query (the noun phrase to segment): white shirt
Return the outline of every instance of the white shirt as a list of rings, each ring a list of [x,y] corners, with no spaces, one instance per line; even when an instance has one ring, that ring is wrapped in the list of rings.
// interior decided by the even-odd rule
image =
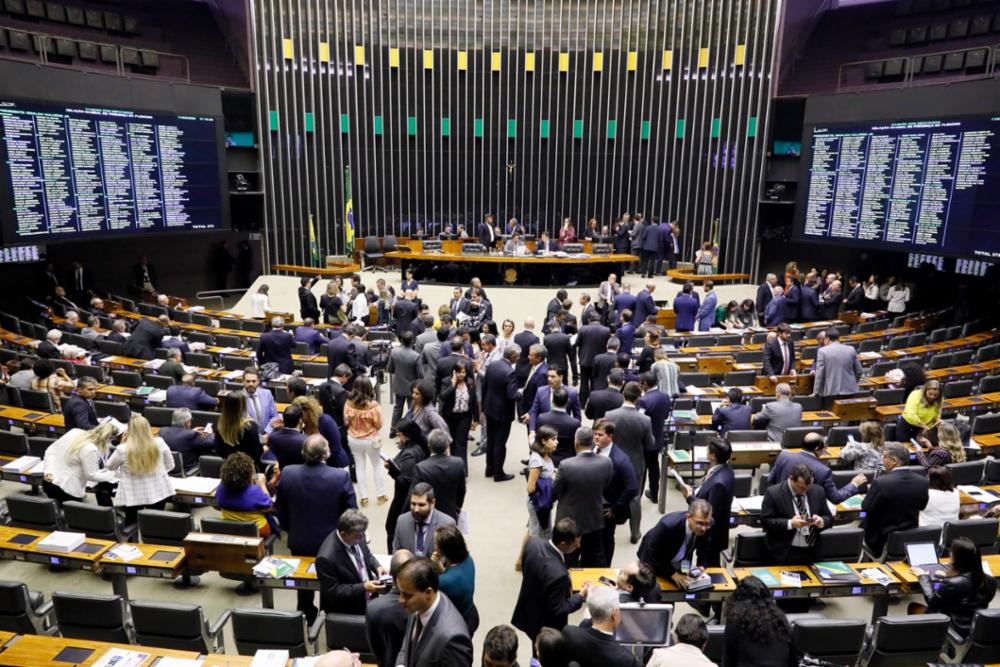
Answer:
[[[267,294],[258,292],[252,295],[251,300],[251,317],[256,318],[263,318],[270,309],[269,301],[269,297]]]
[[[362,582],[366,582],[370,580],[367,564],[362,560],[358,560],[359,554],[363,560],[363,553],[360,549],[360,546],[351,545],[345,542],[341,536],[339,530],[335,531],[338,539],[344,546],[356,569],[361,569]]]
[[[807,526],[796,530],[790,546],[806,548],[809,546],[807,537],[811,527]],[[811,511],[809,505],[807,494],[802,494],[802,498],[805,509],[806,516],[811,516]],[[791,487],[790,483],[788,483],[790,492],[791,492],[793,501],[793,511],[798,512],[795,501],[796,493]],[[788,519],[788,529],[792,531],[792,519]]]
[[[72,429],[60,438],[46,450],[44,458],[44,469],[46,474],[51,474],[53,478],[52,483],[69,495],[79,498],[85,497],[87,483],[113,482],[118,478],[113,472],[99,468],[99,464],[101,457],[97,446],[91,442],[86,443],[74,456],[67,456],[66,450],[70,442],[74,441],[83,431],[82,429]]]
[[[352,303],[351,317],[355,320],[367,320],[369,313],[369,308],[367,299],[364,293],[359,293]]]
[[[419,616],[423,630],[426,630],[427,626],[436,610],[438,607],[442,593],[439,591],[436,595],[434,601],[428,609],[424,612],[419,614]]]
[[[565,562],[565,556],[554,544],[550,539],[547,543],[555,552],[559,557],[561,561]]]
[[[647,667],[695,667],[699,665],[713,665],[717,664],[710,660],[694,645],[679,643],[669,647],[655,649]]]
[[[954,522],[958,520],[960,507],[960,495],[958,490],[946,491],[935,489],[929,489],[927,506],[920,511],[918,523],[919,527],[930,526],[942,526],[946,521]]]

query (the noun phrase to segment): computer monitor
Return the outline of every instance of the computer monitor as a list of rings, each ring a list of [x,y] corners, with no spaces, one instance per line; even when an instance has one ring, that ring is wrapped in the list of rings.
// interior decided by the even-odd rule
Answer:
[[[621,621],[616,631],[615,640],[624,644],[641,644],[649,646],[664,646],[669,644],[669,634],[673,609],[673,605],[667,604],[652,604],[626,603],[621,605]]]

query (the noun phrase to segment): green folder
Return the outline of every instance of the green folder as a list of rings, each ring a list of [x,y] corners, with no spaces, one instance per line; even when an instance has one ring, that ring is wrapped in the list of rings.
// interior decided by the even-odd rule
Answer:
[[[687,462],[691,460],[691,455],[689,451],[683,450],[673,450],[673,458],[680,462]]]
[[[751,570],[751,574],[761,580],[767,587],[778,587],[780,584],[779,580],[771,573],[771,571],[765,568],[756,568]]]
[[[854,495],[843,501],[843,505],[848,508],[856,509],[861,507],[864,499],[862,495]]]

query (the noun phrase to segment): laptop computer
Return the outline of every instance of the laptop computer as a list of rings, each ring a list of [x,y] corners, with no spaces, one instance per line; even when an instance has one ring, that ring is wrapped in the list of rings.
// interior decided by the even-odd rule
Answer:
[[[936,545],[932,542],[913,542],[905,545],[907,563],[912,567],[918,567],[932,574],[938,572],[947,572],[947,567],[939,562]]]

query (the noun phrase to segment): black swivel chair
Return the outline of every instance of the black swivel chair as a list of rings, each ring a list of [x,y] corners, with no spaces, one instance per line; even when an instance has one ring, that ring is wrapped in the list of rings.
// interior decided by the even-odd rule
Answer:
[[[764,531],[739,532],[736,536],[735,546],[732,551],[728,550],[723,551],[722,558],[731,563],[733,567],[753,567],[770,563],[773,559],[766,545]]]
[[[112,380],[115,385],[132,388],[138,388],[142,386],[143,382],[142,376],[139,373],[131,371],[127,371],[113,370],[111,374],[112,376]]]
[[[834,528],[822,531],[819,535],[815,560],[819,562],[835,561],[856,562],[860,560],[863,549],[864,530],[860,528]]]
[[[192,423],[193,427],[205,427],[208,423],[212,424],[213,430],[217,425],[220,415],[218,412],[194,410],[192,412]]]
[[[956,463],[946,464],[946,468],[951,472],[953,481],[956,486],[961,485],[976,485],[980,483],[982,479],[986,461],[981,459],[973,461],[967,461],[960,463]]]
[[[706,373],[689,372],[687,373],[683,372],[678,375],[681,382],[688,386],[701,387],[708,387],[710,384],[710,375]]]
[[[29,438],[28,439],[28,447],[30,455],[43,459],[47,448],[53,444],[57,440],[50,438],[34,436]]]
[[[375,663],[379,660],[372,652],[365,630],[365,616],[360,614],[326,613],[325,619],[326,639],[327,646],[330,650],[345,649],[360,654],[360,658],[363,663]]]
[[[790,427],[785,429],[781,442],[781,449],[788,449],[801,448],[804,440],[805,436],[811,433],[816,433],[823,434],[823,427]]]
[[[76,377],[82,377],[87,376],[92,377],[102,384],[105,384],[105,375],[102,366],[78,364],[76,369]]]
[[[43,593],[31,590],[21,581],[0,581],[0,630],[22,634],[50,635],[54,632],[53,627],[54,621],[52,617],[53,605],[52,601],[45,601]]]
[[[173,377],[154,374],[147,374],[145,377],[145,383],[150,386],[156,389],[165,390],[175,385],[175,381]]]
[[[994,375],[981,378],[977,392],[978,393],[991,393],[1000,391],[1000,375]]]
[[[804,618],[795,621],[792,625],[792,641],[795,648],[815,658],[842,665],[854,665],[862,650],[866,636],[866,621],[862,619],[818,619]]]
[[[756,380],[757,375],[755,371],[732,371],[725,373],[723,379],[723,384],[727,386],[753,386]]]
[[[203,455],[199,457],[199,463],[200,475],[204,477],[220,478],[221,472],[221,468],[224,462],[223,458],[212,455]]]
[[[907,544],[921,542],[939,543],[941,535],[941,526],[926,526],[907,530],[895,531],[890,533],[882,554],[873,554],[873,558],[885,562],[904,560],[906,555],[905,548]]]
[[[311,627],[307,626],[303,611],[256,609],[233,609],[232,614],[232,631],[237,650],[240,655],[254,655],[258,650],[267,649],[288,650],[291,657],[305,657],[310,651],[315,652],[318,635],[324,624],[324,613],[319,613],[316,620]]]
[[[966,537],[976,544],[983,554],[997,554],[997,537],[1000,520],[996,519],[967,519],[953,522],[947,521],[942,528],[941,539],[942,548],[947,551],[955,537]]]
[[[16,433],[4,430],[0,430],[0,454],[15,458],[29,454],[28,436],[23,433]]]
[[[381,270],[383,271],[388,270],[384,267],[377,266],[377,262],[384,257],[384,253],[380,247],[378,238],[374,236],[366,236],[364,242],[364,248],[360,253],[364,262],[363,261],[362,271],[366,268],[371,268],[377,271]]]
[[[1000,413],[989,413],[985,414],[974,416],[971,426],[971,436],[996,433],[1000,432]],[[988,379],[994,379],[1000,381],[1000,375],[988,378],[983,378],[984,381]],[[990,393],[988,392],[983,392],[981,388],[979,393]],[[999,386],[996,391],[1000,391]]]
[[[941,653],[947,636],[949,625],[949,617],[942,614],[924,614],[926,615],[886,616],[879,618],[876,622],[868,654],[861,664],[865,667],[909,667],[937,661]]]
[[[860,440],[860,431],[859,427],[845,426],[832,427],[828,432],[826,443],[829,446],[845,446],[848,442],[850,436],[856,440]]]
[[[963,397],[971,395],[977,383],[973,380],[959,380],[945,383],[942,388],[942,396],[946,399]]]
[[[904,403],[907,397],[904,388],[893,388],[891,389],[876,389],[873,394],[878,406],[889,405],[894,405]]]
[[[117,514],[113,508],[75,501],[66,501],[63,505],[63,514],[66,531],[85,533],[89,538],[122,542],[132,541],[136,536],[138,529],[137,524],[121,524],[118,519]]]
[[[6,496],[9,525],[19,528],[44,531],[52,531],[59,530],[62,525],[58,508],[56,501],[54,499],[17,494]]]
[[[49,393],[45,391],[39,391],[27,389],[21,389],[19,393],[22,407],[27,410],[39,411],[49,413],[53,411],[53,407],[51,401]]]
[[[131,633],[127,624],[124,598],[118,595],[91,595],[57,591],[52,594],[58,630],[63,637],[77,639],[128,644],[132,643]]]
[[[196,530],[193,517],[190,513],[174,512],[158,510],[139,510],[138,515],[138,525],[140,538],[143,543],[171,546],[183,546],[184,538],[190,533]],[[198,577],[186,573],[174,581],[175,588],[185,588],[196,585],[200,582]]]
[[[973,618],[971,630],[968,638],[964,641],[949,629],[948,644],[954,655],[956,662],[966,664],[986,664],[1000,662],[1000,608],[978,610]]]
[[[155,406],[147,406],[144,411],[143,414],[149,422],[152,427],[166,427],[171,426],[174,409]]]
[[[201,654],[225,652],[224,634],[222,630],[230,618],[231,610],[225,609],[216,621],[210,625],[200,605],[154,601],[136,601],[130,603],[133,624],[137,643],[144,646],[152,646],[169,649],[195,652]]]
[[[102,418],[110,416],[122,423],[127,424],[131,417],[131,410],[127,404],[107,401],[94,401],[94,407],[98,418]]]

